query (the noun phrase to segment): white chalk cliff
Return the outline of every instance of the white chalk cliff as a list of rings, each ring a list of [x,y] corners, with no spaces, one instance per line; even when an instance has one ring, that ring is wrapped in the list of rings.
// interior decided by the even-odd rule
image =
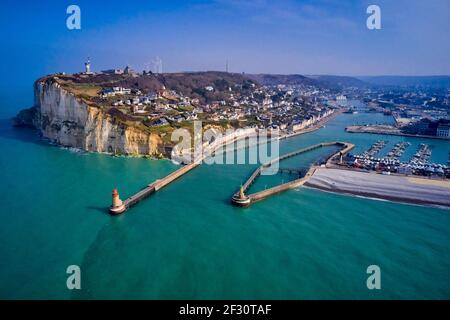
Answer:
[[[36,81],[35,86],[35,105],[31,119],[23,119],[23,113],[18,115],[16,122],[20,125],[31,125],[38,129],[45,138],[63,146],[80,148],[82,150],[115,154],[160,156],[164,151],[162,140],[159,135],[147,132],[134,125],[120,121],[100,108],[92,105],[82,98],[78,97],[64,89],[52,78],[45,81]]]

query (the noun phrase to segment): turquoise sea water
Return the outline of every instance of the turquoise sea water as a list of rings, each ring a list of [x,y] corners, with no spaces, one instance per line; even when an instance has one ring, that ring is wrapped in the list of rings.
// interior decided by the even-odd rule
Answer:
[[[0,298],[52,298],[75,299],[83,298],[192,299],[273,299],[371,299],[390,298],[435,299],[450,298],[450,211],[333,194],[304,188],[286,192],[257,203],[246,209],[231,207],[229,198],[253,171],[256,165],[203,165],[149,198],[119,217],[111,217],[104,210],[110,203],[111,188],[118,186],[122,199],[177,167],[172,162],[79,153],[42,143],[33,131],[14,129],[3,119],[0,123],[0,200]],[[348,124],[392,121],[391,117],[362,113],[353,115],[343,114],[318,131],[282,141],[281,153],[324,141],[339,140],[350,141],[357,145],[355,152],[363,151],[378,139],[389,140],[389,145],[405,140],[412,143],[404,157],[411,156],[423,139],[345,133],[343,129]],[[81,266],[81,291],[69,291],[66,287],[66,267],[73,264]],[[366,288],[366,267],[373,264],[380,265],[382,290],[372,291]],[[427,140],[433,147],[432,161],[446,163],[450,146],[449,141]],[[2,101],[4,118],[22,106],[20,98]],[[294,160],[289,166],[307,164],[321,156],[324,150]],[[257,190],[278,182],[279,177],[266,177],[251,187]]]

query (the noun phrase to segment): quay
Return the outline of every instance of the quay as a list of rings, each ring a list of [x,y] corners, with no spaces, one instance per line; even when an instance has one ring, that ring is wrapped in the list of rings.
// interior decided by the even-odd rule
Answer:
[[[271,188],[251,194],[245,194],[249,188],[260,175],[265,168],[269,168],[274,163],[307,152],[323,147],[336,145],[341,147],[341,150],[328,157],[325,166],[330,166],[331,162],[339,158],[339,162],[342,162],[343,156],[354,148],[354,144],[346,142],[337,142],[328,142],[316,144],[284,155],[270,161],[258,167],[241,187],[239,191],[234,194],[231,199],[232,204],[241,207],[246,207],[257,201],[262,200],[268,197],[290,189],[296,188],[306,183],[314,173],[316,169],[316,166],[311,166],[304,176],[289,182],[281,184]],[[299,169],[285,168],[280,171],[297,172],[301,172]]]
[[[415,134],[403,133],[400,129],[395,126],[389,125],[371,125],[367,126],[359,125],[355,125],[351,126],[345,127],[345,131],[349,133],[363,133],[383,135],[389,135],[400,136],[420,138],[424,138],[442,140],[449,140],[450,137],[435,136],[429,135]]]

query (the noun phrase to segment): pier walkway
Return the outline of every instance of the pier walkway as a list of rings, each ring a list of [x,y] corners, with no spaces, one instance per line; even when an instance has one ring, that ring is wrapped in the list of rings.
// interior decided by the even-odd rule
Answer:
[[[157,180],[135,194],[126,199],[123,203],[126,209],[130,208],[132,206],[153,193],[161,189],[178,178],[194,168],[200,164],[200,162],[195,162],[184,166],[171,173],[165,177]]]
[[[152,194],[158,191],[180,177],[193,169],[199,165],[200,165],[204,158],[204,156],[202,156],[195,161],[189,164],[185,165],[164,177],[155,181],[128,198],[124,200],[123,204],[125,208],[124,212],[125,211],[142,200],[146,198]]]
[[[346,142],[335,142],[328,142],[316,144],[284,155],[270,161],[262,165],[255,170],[246,182],[242,185],[241,189],[234,194],[231,200],[233,204],[240,206],[247,206],[255,202],[266,198],[273,195],[290,189],[299,187],[306,183],[314,173],[316,169],[316,166],[311,166],[304,176],[289,182],[281,184],[271,188],[251,194],[245,196],[245,193],[265,168],[269,168],[273,163],[307,152],[323,147],[336,145],[341,147],[341,150],[335,153],[328,158],[326,162],[326,166],[330,165],[332,161],[339,157],[344,155],[355,147],[353,144]],[[296,170],[294,169],[281,169],[281,171],[286,170]]]
[[[185,165],[164,177],[155,181],[123,201],[124,210],[119,213],[121,213],[127,210],[131,207],[147,197],[163,188],[172,182],[200,165],[209,153],[205,152],[192,163]],[[354,145],[342,142],[329,142],[318,144],[295,151],[272,160],[258,167],[242,187],[243,192],[247,191],[264,169],[269,168],[273,163],[322,147],[327,146],[338,145],[344,147],[341,151],[331,156],[328,161],[349,151]],[[252,194],[248,196],[250,203],[263,199],[269,196],[304,184],[314,172],[314,166],[305,173],[304,177],[301,177],[304,170],[296,168],[280,168],[279,171],[284,172],[298,174],[301,178],[273,187],[269,189]],[[220,148],[227,144],[236,142],[238,140],[247,137],[237,137],[225,143],[215,146],[210,146],[205,149],[210,149],[211,154],[215,152]],[[239,191],[232,198],[239,197]]]
[[[173,172],[162,178],[155,181],[123,201],[123,205],[124,209],[120,213],[124,212],[137,203],[163,188],[172,182],[195,168],[200,165],[205,158],[213,154],[219,150],[223,147],[229,144],[234,143],[239,140],[248,138],[248,135],[243,135],[239,136],[235,136],[231,138],[225,138],[223,142],[219,143],[216,145],[212,144],[203,148],[203,152],[191,163],[183,166]],[[112,207],[109,212],[115,214]]]

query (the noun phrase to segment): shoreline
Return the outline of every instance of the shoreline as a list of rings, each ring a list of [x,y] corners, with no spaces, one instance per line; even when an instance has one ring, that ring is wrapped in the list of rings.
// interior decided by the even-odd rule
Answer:
[[[322,128],[330,121],[343,113],[343,109],[341,108],[339,109],[338,109],[330,115],[322,119],[317,123],[312,126],[312,127],[300,130],[297,132],[281,135],[278,140],[288,139],[289,138],[308,133],[313,132]]]
[[[446,180],[431,180],[422,178],[403,176],[393,176],[362,172],[358,171],[324,168],[318,168],[310,179],[305,184],[305,186],[323,191],[363,197],[389,201],[420,205],[433,206],[438,206],[442,208],[450,209],[450,181]],[[435,181],[435,183],[426,183],[430,181]],[[415,179],[422,179],[418,181]]]
[[[313,132],[318,130],[324,127],[326,123],[327,123],[336,117],[342,114],[343,113],[343,109],[338,109],[337,111],[330,115],[322,119],[316,124],[309,128],[300,130],[300,131],[293,133],[287,134],[289,133],[283,134],[279,135],[281,136],[275,137],[271,137],[266,141],[269,142],[276,140],[282,140],[291,138],[300,135]],[[251,145],[245,145],[244,148],[252,147],[257,146],[263,142],[256,142],[255,144]],[[221,154],[226,151],[221,150],[223,151],[215,151],[215,154]],[[246,135],[248,136],[242,137],[242,139],[246,139],[247,138],[252,137],[252,135]],[[241,148],[237,147],[233,149],[235,150],[239,150]],[[232,142],[227,143],[228,144]],[[224,146],[227,144],[223,145]]]
[[[329,190],[325,188],[321,188],[316,186],[311,186],[306,183],[302,186],[305,188],[317,191],[328,193],[342,195],[359,198],[385,202],[390,202],[399,204],[412,205],[424,207],[442,209],[446,210],[450,210],[449,206],[433,203],[424,202],[418,201],[411,201],[407,199],[402,198],[398,198],[392,197],[393,198],[386,197],[382,197],[371,194],[359,193],[355,192],[351,192],[336,190]]]
[[[79,147],[67,146],[56,142],[49,138],[43,136],[39,129],[33,126],[26,127],[24,126],[14,126],[13,122],[15,118],[11,118],[7,120],[9,120],[12,126],[22,129],[29,129],[37,132],[40,140],[51,146],[59,147],[65,150],[78,150],[84,153],[100,154],[115,157],[138,158],[144,158],[152,160],[167,160],[172,161],[171,157],[166,157],[166,155],[161,153],[159,156],[142,154],[118,154],[107,152],[102,152],[87,150]],[[272,141],[276,139],[281,140],[288,139],[300,135],[316,131],[324,127],[326,123],[327,123],[336,117],[342,114],[343,109],[338,109],[330,115],[322,119],[311,127],[292,133],[281,134],[280,136],[270,138],[266,141]],[[236,142],[237,141],[227,141],[222,144],[222,147],[228,144]],[[245,139],[252,136],[250,135],[244,136],[239,139]],[[261,144],[258,141],[256,144],[257,145]],[[217,150],[218,148],[221,146],[217,146]]]

